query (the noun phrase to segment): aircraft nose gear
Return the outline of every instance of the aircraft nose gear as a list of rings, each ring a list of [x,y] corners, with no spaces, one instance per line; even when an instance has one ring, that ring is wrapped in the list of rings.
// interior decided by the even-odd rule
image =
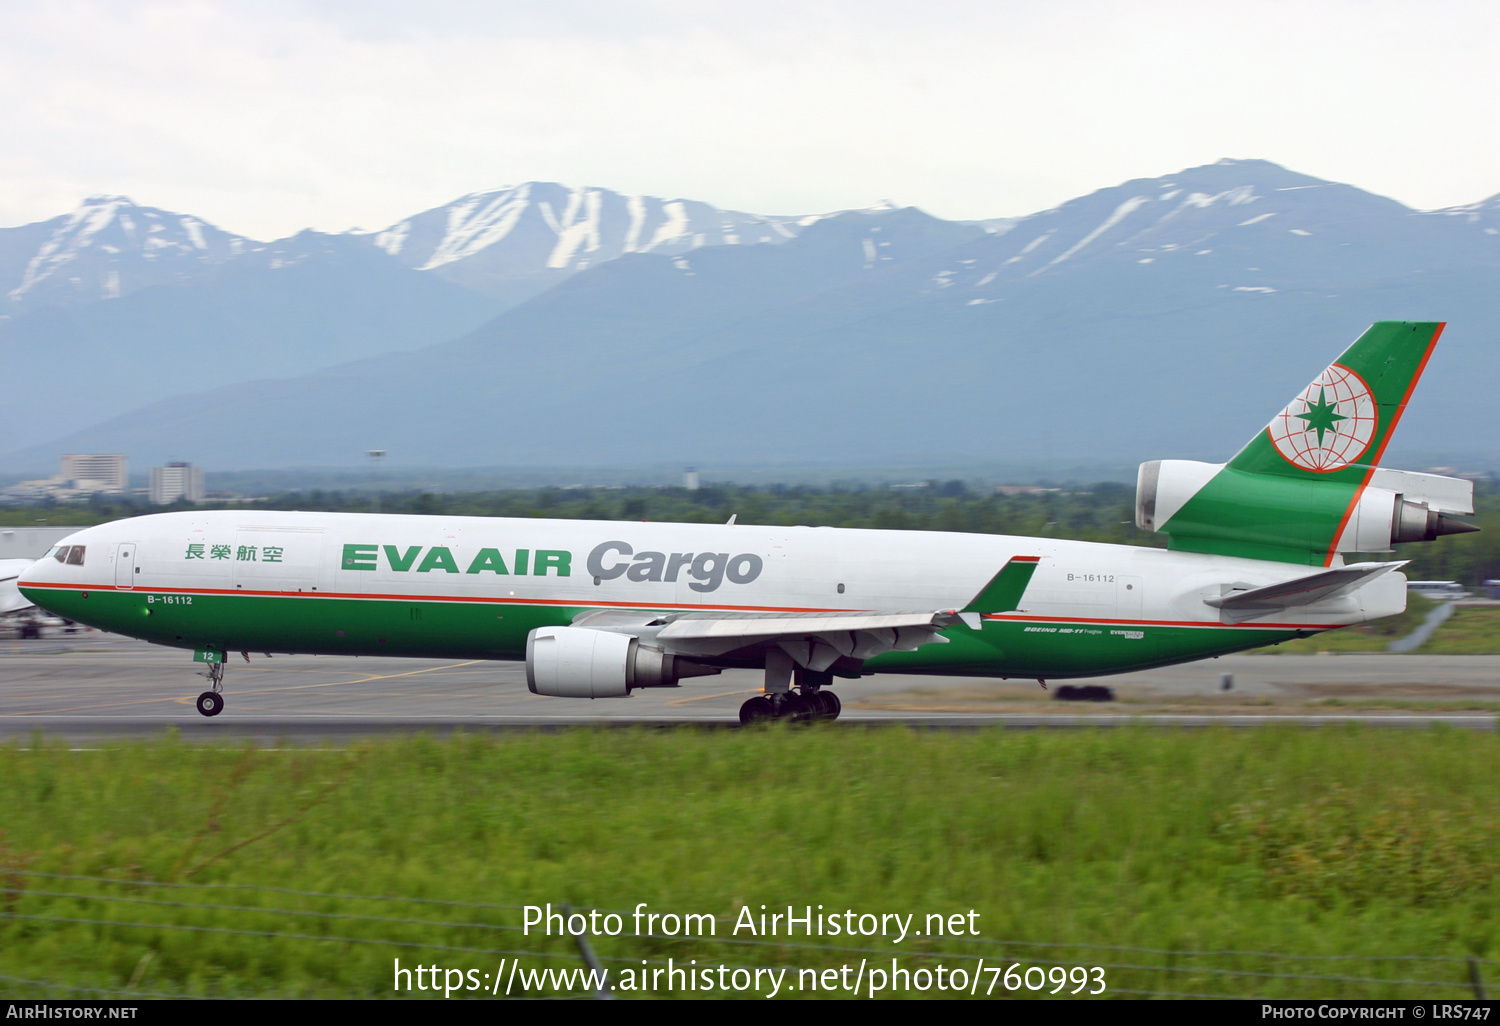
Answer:
[[[833,679],[830,673],[819,673],[798,668],[796,676],[797,689],[769,693],[751,698],[742,705],[739,714],[741,724],[745,726],[775,720],[783,720],[794,723],[802,723],[837,719],[841,711],[841,703],[837,696],[824,688]]]
[[[222,693],[222,682],[224,671],[223,660],[207,663],[207,668],[199,674],[211,682],[211,690],[201,693],[196,700],[196,710],[206,717],[213,717],[222,712],[225,703]]]

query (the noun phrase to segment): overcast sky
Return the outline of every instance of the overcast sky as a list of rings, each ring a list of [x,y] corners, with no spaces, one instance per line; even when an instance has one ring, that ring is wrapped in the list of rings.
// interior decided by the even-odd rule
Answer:
[[[1231,157],[1258,157],[1428,208],[1478,201],[1499,192],[1500,3],[1337,0],[1243,2],[792,0],[644,0],[139,2],[0,2],[0,226],[55,217],[91,194],[122,194],[264,240],[304,229],[378,228],[466,193],[534,179],[600,186],[762,213],[818,212],[890,200],[952,219],[1035,213],[1096,188]]]

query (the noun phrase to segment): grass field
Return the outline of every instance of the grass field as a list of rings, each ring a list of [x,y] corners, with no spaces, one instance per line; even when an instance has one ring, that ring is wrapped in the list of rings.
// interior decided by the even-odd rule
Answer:
[[[384,741],[339,751],[205,748],[172,741],[83,752],[47,745],[1,747],[0,988],[8,997],[85,996],[66,987],[165,995],[392,996],[394,961],[492,973],[517,951],[525,968],[582,966],[571,940],[522,935],[520,905],[535,904],[718,915],[715,938],[632,937],[596,938],[594,948],[612,973],[666,962],[821,969],[901,958],[903,967],[1101,966],[1111,995],[1131,992],[1296,997],[1469,997],[1469,957],[1493,985],[1500,982],[1500,804],[1494,801],[1500,742],[1492,733],[1355,729],[951,731],[781,728],[763,731],[600,730]],[[977,913],[978,938],[815,937],[753,945],[728,935],[742,909],[759,905],[877,913]]]
[[[1408,594],[1408,609],[1400,615],[1256,650],[1260,654],[1306,655],[1323,653],[1384,652],[1390,643],[1414,631],[1436,604],[1418,595]],[[1431,640],[1410,654],[1500,654],[1500,608],[1461,608],[1436,630]]]
[[[1415,651],[1419,654],[1491,654],[1500,652],[1500,610],[1489,608],[1458,608],[1426,644]]]
[[[1420,626],[1426,616],[1438,604],[1422,596],[1408,592],[1407,607],[1403,613],[1364,624],[1323,633],[1314,636],[1256,650],[1264,654],[1306,655],[1324,653],[1365,652],[1384,652],[1390,643],[1409,634]]]

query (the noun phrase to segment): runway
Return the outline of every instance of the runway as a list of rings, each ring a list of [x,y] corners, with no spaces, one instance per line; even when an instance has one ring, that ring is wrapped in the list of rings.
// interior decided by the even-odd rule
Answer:
[[[682,688],[640,690],[627,699],[584,701],[539,697],[528,692],[521,663],[340,657],[232,655],[225,677],[226,710],[211,721],[197,714],[193,700],[206,687],[189,653],[95,632],[0,642],[0,741],[24,741],[35,734],[72,743],[161,736],[174,727],[184,739],[299,743],[405,733],[547,729],[576,725],[625,726],[737,726],[737,707],[760,688],[760,673],[742,670],[693,680]],[[1325,656],[1240,655],[1093,681],[1114,687],[1117,701],[1105,703],[1058,702],[1035,682],[883,674],[836,685],[845,707],[836,727],[902,724],[924,727],[971,728],[995,723],[1018,728],[1099,726],[1143,723],[1166,726],[1255,726],[1274,722],[1325,725],[1353,722],[1410,727],[1438,723],[1494,730],[1500,705],[1500,656]]]

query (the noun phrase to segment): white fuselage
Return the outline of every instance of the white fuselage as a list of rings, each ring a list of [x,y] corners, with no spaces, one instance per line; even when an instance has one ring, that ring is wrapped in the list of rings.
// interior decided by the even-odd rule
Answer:
[[[80,564],[44,559],[25,572],[21,583],[45,606],[47,592],[77,589],[182,596],[278,595],[317,599],[477,602],[579,608],[906,611],[963,608],[1012,556],[1040,556],[1037,571],[1010,621],[1328,629],[1390,615],[1405,608],[1402,575],[1391,573],[1339,598],[1249,619],[1233,619],[1205,602],[1230,584],[1261,587],[1307,574],[1307,566],[1132,546],[997,535],[814,528],[228,510],[158,514],[87,528],[63,542],[87,547]]]

